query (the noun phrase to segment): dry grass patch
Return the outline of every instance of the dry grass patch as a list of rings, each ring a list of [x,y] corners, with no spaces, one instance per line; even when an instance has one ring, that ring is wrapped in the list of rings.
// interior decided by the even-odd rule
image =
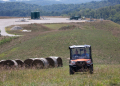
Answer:
[[[68,30],[79,29],[79,28],[74,25],[67,25],[69,26],[64,26],[58,29],[61,30]]]
[[[0,72],[0,85],[3,86],[3,85],[14,86],[12,85],[16,86],[20,85],[25,86],[40,86],[38,85],[45,86],[74,86],[72,85],[77,86],[111,86],[115,85],[119,86],[120,84],[120,77],[118,76],[120,73],[120,65],[95,65],[94,68],[94,73],[92,74],[90,74],[86,72],[76,73],[73,75],[69,75],[69,67],[67,66],[60,68],[56,68],[42,69],[36,70],[38,69],[26,69],[2,70]]]

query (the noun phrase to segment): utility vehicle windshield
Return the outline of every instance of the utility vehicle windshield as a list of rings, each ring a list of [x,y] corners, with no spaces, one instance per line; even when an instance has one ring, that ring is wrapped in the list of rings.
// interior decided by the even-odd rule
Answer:
[[[86,48],[82,47],[80,48],[72,48],[71,51],[71,55],[72,59],[90,59],[90,48],[88,47]]]

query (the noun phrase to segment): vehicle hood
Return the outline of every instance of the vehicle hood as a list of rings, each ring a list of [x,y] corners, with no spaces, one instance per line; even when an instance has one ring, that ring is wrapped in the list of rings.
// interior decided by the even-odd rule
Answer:
[[[76,60],[70,60],[72,61],[76,61],[74,62],[81,61],[87,61],[92,59],[74,59]]]

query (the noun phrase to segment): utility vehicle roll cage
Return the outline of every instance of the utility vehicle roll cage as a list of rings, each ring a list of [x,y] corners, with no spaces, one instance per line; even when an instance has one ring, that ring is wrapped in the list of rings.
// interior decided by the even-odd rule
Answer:
[[[88,49],[89,56],[89,60],[90,58],[92,62],[92,56],[91,45],[71,45],[73,46],[69,46],[70,52],[70,60],[74,59],[73,58],[73,48],[75,51],[75,49],[79,50],[79,54],[81,54],[81,50],[82,51],[86,49]]]

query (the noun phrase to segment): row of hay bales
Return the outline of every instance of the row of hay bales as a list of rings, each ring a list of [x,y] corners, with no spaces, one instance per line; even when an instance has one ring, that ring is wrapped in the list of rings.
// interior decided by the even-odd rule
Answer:
[[[16,60],[1,60],[0,63],[0,67],[11,67],[9,68],[16,67],[20,67],[33,68],[31,67],[37,68],[41,68],[39,69],[44,68],[58,67],[62,67],[63,66],[62,59],[59,57],[53,56],[49,56],[51,57],[43,58],[30,58],[23,61],[18,59]]]

